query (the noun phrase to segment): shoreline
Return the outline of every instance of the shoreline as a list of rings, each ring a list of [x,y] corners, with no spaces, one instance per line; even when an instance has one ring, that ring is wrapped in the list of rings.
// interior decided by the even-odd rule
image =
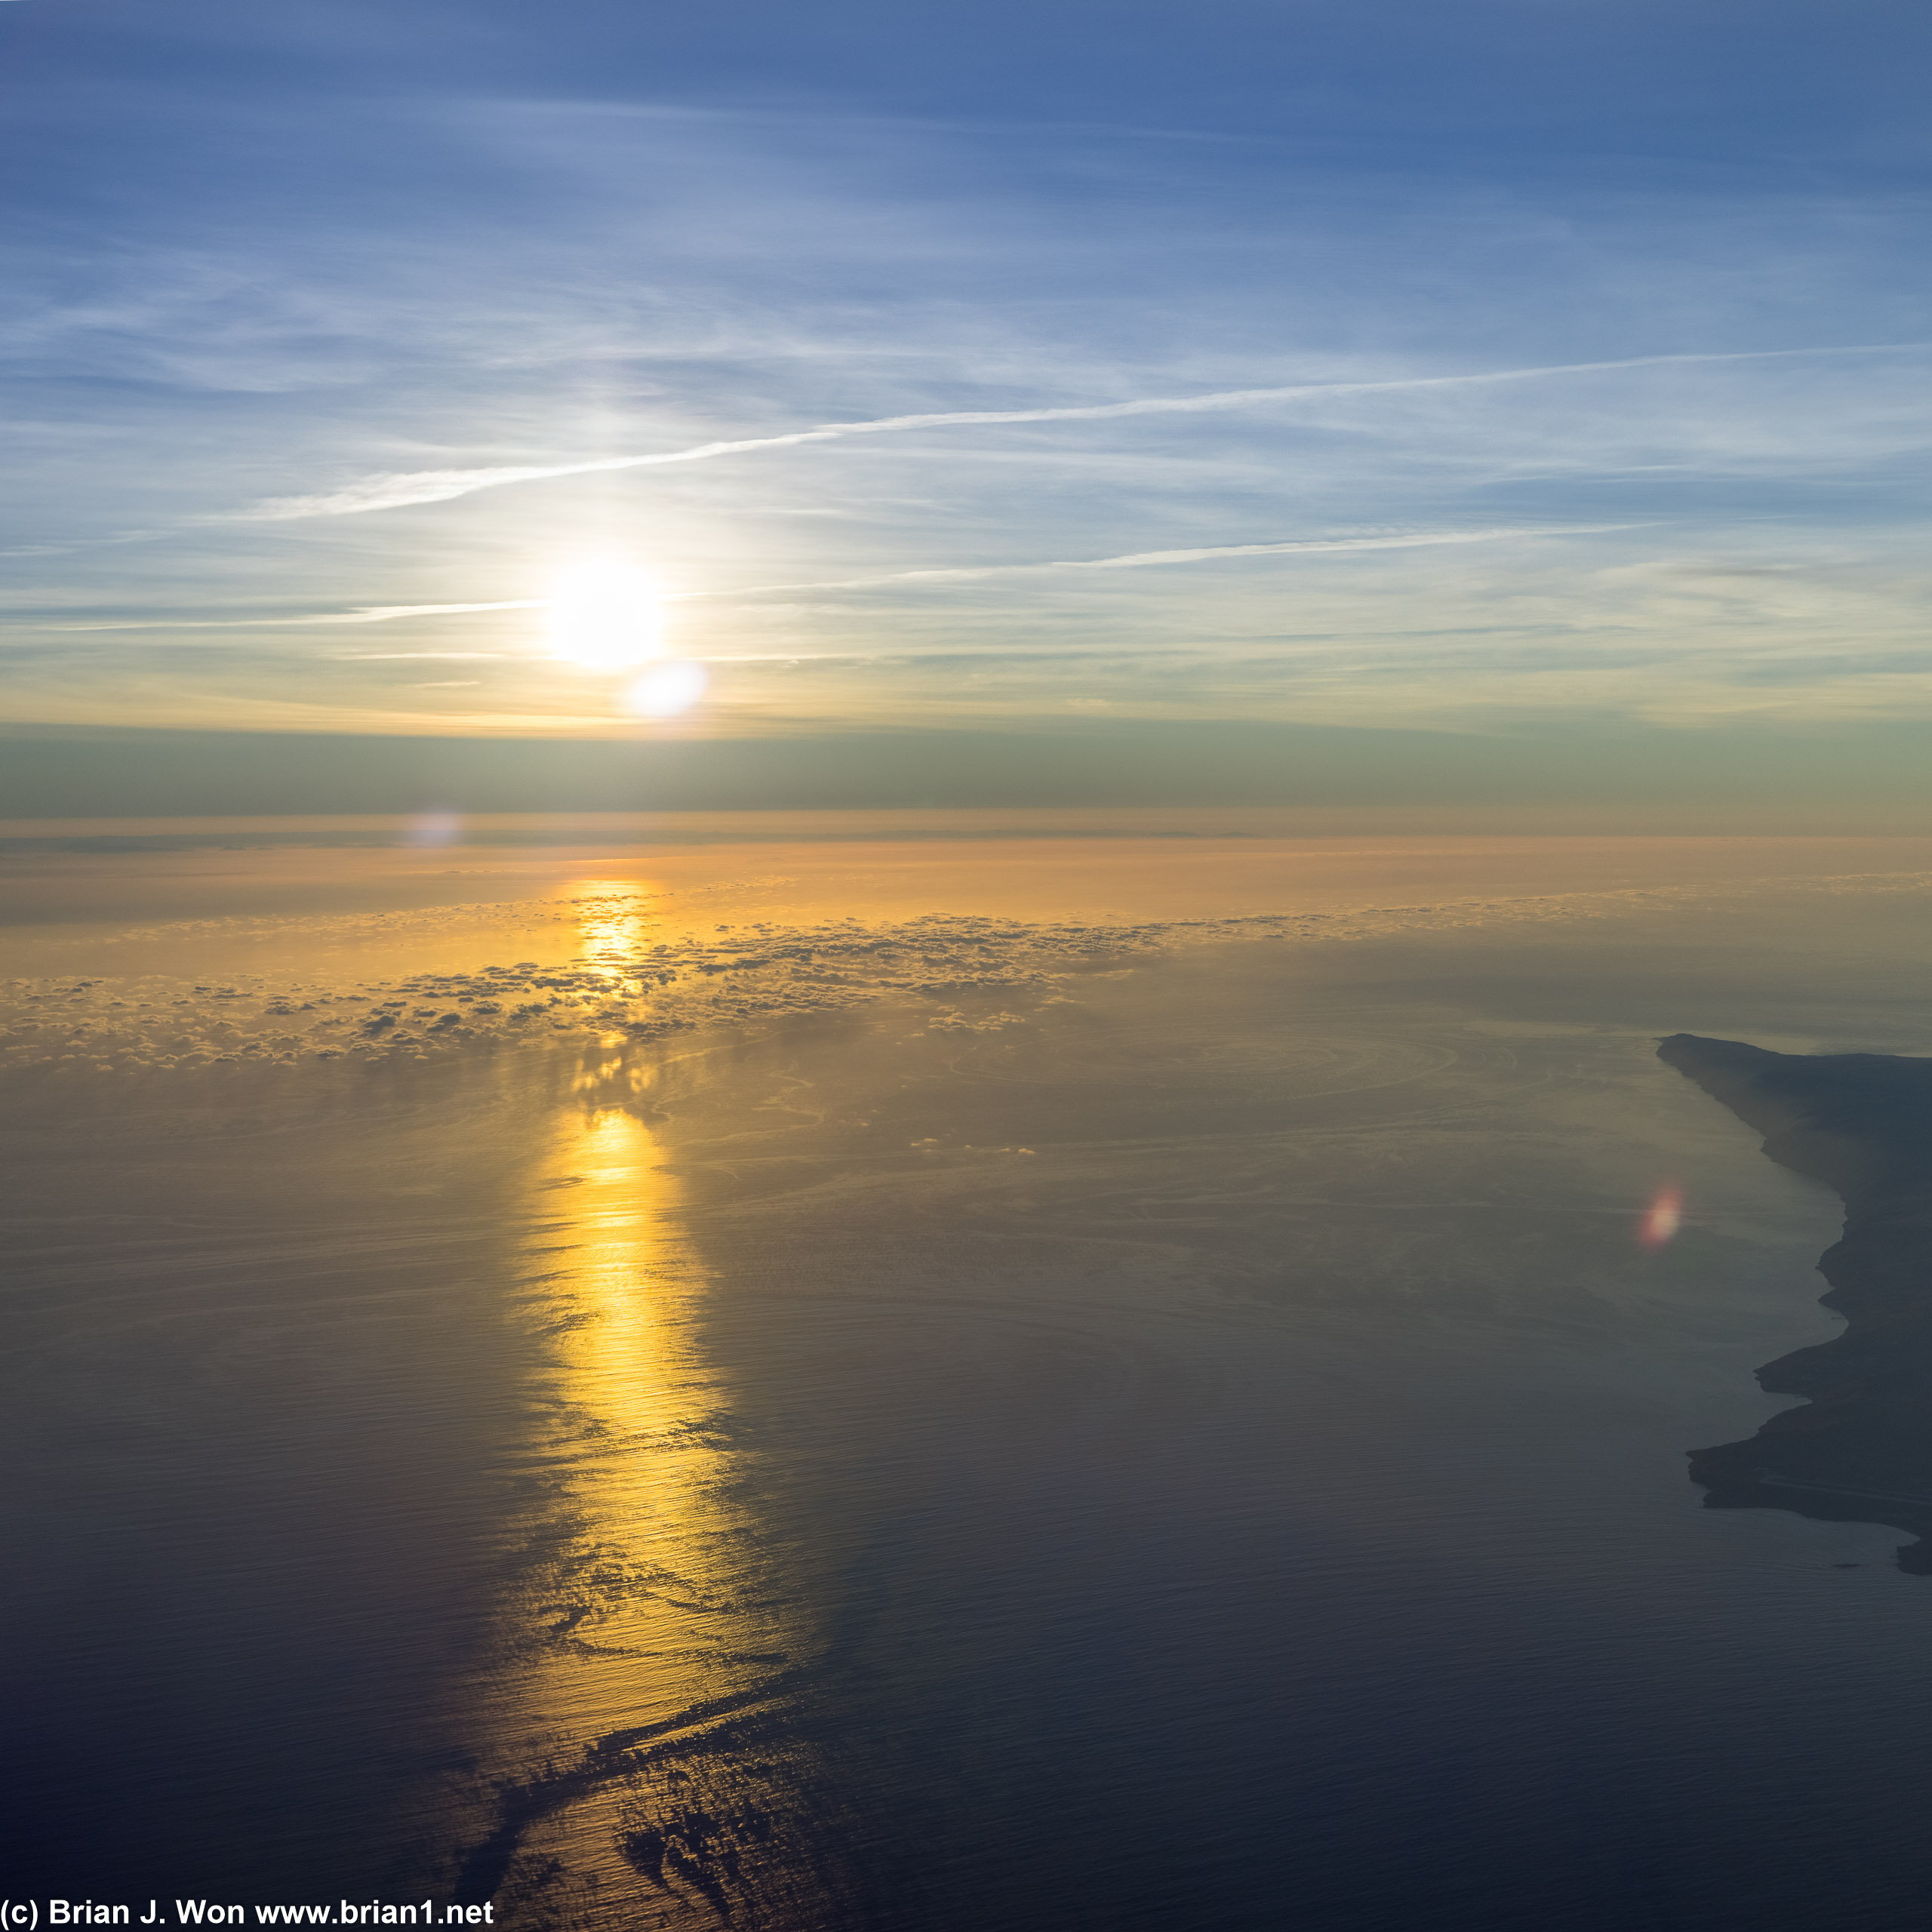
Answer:
[[[1774,1414],[1750,1439],[1690,1451],[1690,1479],[1706,1489],[1706,1508],[1779,1508],[1818,1520],[1882,1522],[1918,1539],[1898,1551],[1899,1568],[1913,1575],[1932,1575],[1932,1420],[1924,1398],[1932,1372],[1932,1292],[1927,1238],[1932,1235],[1932,1060],[1882,1054],[1792,1055],[1682,1033],[1661,1041],[1657,1055],[1763,1135],[1765,1155],[1796,1174],[1832,1188],[1845,1204],[1844,1232],[1817,1264],[1829,1286],[1820,1301],[1846,1321],[1844,1334],[1764,1364],[1757,1378],[1767,1394],[1804,1397],[1804,1405]]]

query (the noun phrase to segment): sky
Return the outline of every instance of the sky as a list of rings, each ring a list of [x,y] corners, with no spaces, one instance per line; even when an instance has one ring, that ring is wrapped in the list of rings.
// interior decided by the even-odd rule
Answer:
[[[1866,735],[1932,728],[1924,543],[1932,348],[1925,98],[1932,17],[1895,0],[1438,0],[931,5],[338,0],[0,0],[5,246],[0,365],[15,453],[1,478],[0,728],[75,742],[105,731],[403,738],[818,740],[1048,737],[1211,745],[1218,727],[1386,737],[1392,774],[1418,733],[1538,747],[1655,740],[1758,746],[1767,797],[1781,745],[1830,739],[1854,773]],[[603,648],[568,616],[589,597],[629,644]]]

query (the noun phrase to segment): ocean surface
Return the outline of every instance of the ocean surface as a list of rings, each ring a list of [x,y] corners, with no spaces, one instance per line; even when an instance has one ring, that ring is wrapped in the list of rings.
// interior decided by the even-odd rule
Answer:
[[[1897,1529],[1703,1503],[1687,1453],[1750,1435],[1777,1408],[1754,1369],[1837,1331],[1815,1266],[1842,1218],[1837,1198],[1764,1158],[1755,1133],[1656,1056],[1680,1032],[1795,1052],[1932,1054],[1932,841],[1297,839],[1259,820],[928,816],[475,826],[457,844],[380,824],[0,826],[5,1667],[8,1897],[174,1903],[492,1902],[495,1924],[536,1928],[1370,1928],[1905,1927],[1925,1918],[1932,1582],[1897,1570]],[[1645,1211],[1676,1187],[1681,1229],[1647,1244]]]

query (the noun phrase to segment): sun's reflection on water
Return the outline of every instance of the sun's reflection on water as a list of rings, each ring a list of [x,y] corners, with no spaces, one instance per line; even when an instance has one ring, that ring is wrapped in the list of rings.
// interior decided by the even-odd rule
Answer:
[[[530,1168],[521,1231],[526,1318],[540,1352],[527,1450],[534,1487],[499,1700],[498,1827],[469,1854],[475,1897],[495,1897],[500,1914],[596,1927],[726,1925],[777,1899],[798,1926],[820,1922],[804,1781],[812,1777],[790,1715],[802,1676],[794,1594],[774,1567],[774,1538],[759,1515],[728,1377],[706,1344],[710,1284],[681,1228],[678,1182],[641,1112],[662,1070],[632,1048],[588,1060],[550,1105],[546,1145]]]
[[[561,1660],[574,1666],[553,1688],[575,1710],[604,1709],[614,1723],[682,1707],[712,1691],[703,1654],[731,1617],[732,1515],[715,1493],[729,1451],[718,1391],[691,1340],[698,1275],[666,1214],[672,1186],[647,1127],[632,1110],[580,1096],[557,1115],[551,1147],[534,1182],[531,1256],[542,1272],[542,1322],[551,1345],[546,1407],[571,1534],[549,1571],[548,1601],[534,1606]],[[586,1070],[582,1083],[605,1094],[623,1069],[615,1063]]]
[[[661,923],[654,909],[663,894],[653,888],[628,881],[583,880],[572,885],[571,897],[577,910],[580,963],[614,982],[634,971],[650,947],[650,936]]]
[[[716,1290],[688,1232],[680,1175],[651,1126],[682,1078],[678,1056],[617,1031],[567,1072],[552,1060],[517,1117],[542,1126],[514,1211],[516,1292],[532,1370],[521,1457],[528,1503],[507,1542],[514,1575],[489,1696],[497,1721],[488,1804],[496,1820],[464,1854],[459,1891],[469,1900],[494,1898],[501,1918],[571,1924],[583,1932],[648,1924],[696,1927],[761,1922],[772,1909],[798,1930],[831,1921],[822,1771],[796,1721],[816,1667],[789,1535],[772,1516],[768,1470],[747,1447],[734,1355],[719,1347]],[[661,919],[657,894],[630,882],[589,879],[573,885],[579,973],[645,983]]]

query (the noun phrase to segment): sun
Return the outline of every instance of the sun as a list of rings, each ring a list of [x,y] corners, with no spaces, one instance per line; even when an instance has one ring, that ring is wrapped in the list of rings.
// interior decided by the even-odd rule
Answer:
[[[550,643],[555,656],[592,670],[622,670],[660,656],[663,648],[661,595],[657,585],[645,573],[629,564],[601,561],[583,563],[565,573],[558,580],[549,602]]]

